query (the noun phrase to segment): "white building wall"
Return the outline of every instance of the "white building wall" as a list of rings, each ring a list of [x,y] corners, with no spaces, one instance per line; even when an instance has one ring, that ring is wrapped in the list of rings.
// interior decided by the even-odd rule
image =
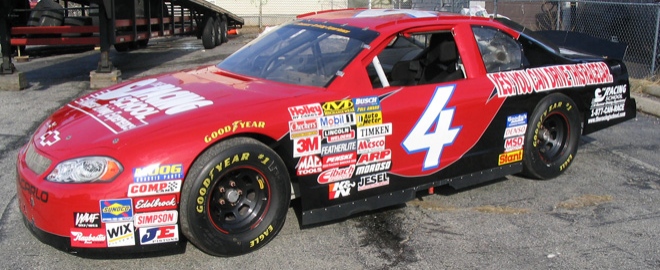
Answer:
[[[348,0],[258,0],[207,0],[208,2],[213,3],[227,10],[232,13],[244,18],[246,26],[260,24],[259,15],[259,6],[261,1],[261,25],[264,26],[280,24],[294,19],[296,15],[302,14],[315,11],[331,9],[343,9],[348,7]]]

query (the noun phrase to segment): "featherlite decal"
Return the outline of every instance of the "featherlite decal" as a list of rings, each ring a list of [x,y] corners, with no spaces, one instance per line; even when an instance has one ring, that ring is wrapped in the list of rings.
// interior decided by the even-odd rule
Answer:
[[[536,92],[542,92],[551,90],[609,83],[613,83],[613,78],[609,71],[609,67],[603,62],[597,62],[572,65],[567,65],[553,66],[487,74],[488,77],[495,86],[498,97],[506,97],[529,94]]]

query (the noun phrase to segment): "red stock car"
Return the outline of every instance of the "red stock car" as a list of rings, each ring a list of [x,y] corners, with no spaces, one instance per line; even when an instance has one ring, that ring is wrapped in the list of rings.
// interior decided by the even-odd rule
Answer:
[[[618,60],[558,48],[508,20],[458,16],[454,14],[411,10],[355,10],[321,11],[304,15],[259,37],[217,65],[126,82],[71,101],[45,120],[19,154],[17,165],[17,189],[26,226],[42,241],[66,250],[93,248],[141,250],[178,243],[184,237],[206,253],[221,256],[241,255],[266,245],[281,229],[292,198],[300,198],[302,225],[313,224],[343,218],[359,212],[406,202],[435,186],[448,185],[458,189],[519,172],[532,178],[547,179],[558,176],[570,166],[576,155],[579,137],[635,117],[635,100],[630,98],[627,68]]]

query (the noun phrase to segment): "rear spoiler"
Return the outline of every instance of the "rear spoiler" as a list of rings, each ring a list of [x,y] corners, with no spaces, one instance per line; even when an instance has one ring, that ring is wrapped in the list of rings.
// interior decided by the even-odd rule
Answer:
[[[548,30],[546,31],[535,31],[537,34],[542,36],[559,47],[578,52],[587,53],[596,56],[601,56],[610,59],[623,60],[628,46],[627,43],[615,42],[605,39],[594,37],[587,34],[577,32],[561,31]]]

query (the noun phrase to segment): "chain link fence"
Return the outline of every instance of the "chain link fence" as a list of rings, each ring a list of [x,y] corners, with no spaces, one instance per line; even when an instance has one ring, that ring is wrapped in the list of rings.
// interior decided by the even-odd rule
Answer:
[[[282,0],[207,0],[244,18],[246,26],[267,26],[280,24],[295,19],[296,15],[320,10],[354,8],[410,8],[414,9],[444,11],[457,13],[475,7],[482,7],[489,13],[505,16],[533,30],[552,30],[573,31],[616,42],[626,43],[628,46],[624,59],[629,69],[630,76],[636,78],[656,77],[660,66],[660,48],[658,33],[660,33],[660,3],[653,3],[654,0],[639,0],[565,1],[525,0],[489,0],[479,1],[457,0],[298,0],[294,1]]]

